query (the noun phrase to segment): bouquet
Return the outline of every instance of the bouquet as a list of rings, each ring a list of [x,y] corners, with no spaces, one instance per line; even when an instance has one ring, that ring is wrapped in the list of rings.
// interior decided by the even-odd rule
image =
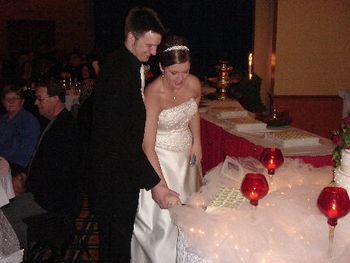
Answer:
[[[349,116],[345,118],[344,117],[342,127],[340,131],[332,131],[332,139],[336,146],[333,152],[332,159],[334,162],[334,166],[335,168],[341,165],[341,151],[344,149],[350,149],[350,116]]]

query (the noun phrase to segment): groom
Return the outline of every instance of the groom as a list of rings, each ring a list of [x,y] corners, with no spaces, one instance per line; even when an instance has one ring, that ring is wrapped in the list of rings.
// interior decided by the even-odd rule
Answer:
[[[169,199],[178,199],[178,194],[169,189],[163,184],[147,159],[142,149],[145,120],[145,110],[141,93],[142,84],[141,69],[142,62],[147,62],[151,55],[155,55],[157,48],[165,31],[164,27],[158,16],[151,8],[134,8],[129,11],[125,23],[125,43],[107,59],[98,79],[93,103],[93,119],[87,168],[88,174],[88,188],[91,205],[94,211],[99,225],[100,241],[100,262],[130,262],[130,245],[138,202],[140,188],[151,189],[153,198],[161,208],[168,208]]]

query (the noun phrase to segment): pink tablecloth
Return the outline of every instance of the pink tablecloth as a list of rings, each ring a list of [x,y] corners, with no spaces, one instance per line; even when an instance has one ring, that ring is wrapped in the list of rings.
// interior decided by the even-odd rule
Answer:
[[[264,148],[251,142],[246,139],[228,132],[211,122],[201,118],[201,133],[203,156],[203,161],[202,165],[203,173],[214,167],[224,160],[227,155],[235,157],[246,157],[251,156],[259,160],[260,155]],[[310,155],[306,156],[289,156],[292,158],[297,158],[301,159],[306,163],[312,164],[314,167],[331,166],[332,164],[331,155],[314,156]]]

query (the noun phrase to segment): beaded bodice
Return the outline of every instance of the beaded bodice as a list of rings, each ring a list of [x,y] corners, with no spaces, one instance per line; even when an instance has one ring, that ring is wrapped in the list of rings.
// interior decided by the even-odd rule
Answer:
[[[159,116],[157,133],[156,140],[156,147],[157,147],[173,151],[182,151],[187,148],[192,144],[192,136],[191,132],[189,128],[189,123],[192,118],[198,110],[197,104],[193,98],[183,103],[172,108],[166,109],[161,112]]]

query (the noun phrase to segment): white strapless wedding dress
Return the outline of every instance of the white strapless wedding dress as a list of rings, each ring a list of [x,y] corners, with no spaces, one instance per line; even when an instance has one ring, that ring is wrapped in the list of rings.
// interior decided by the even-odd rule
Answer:
[[[190,100],[172,108],[164,110],[159,114],[158,127],[155,147],[163,174],[170,189],[175,191],[180,194],[180,198],[183,204],[189,196],[199,188],[201,180],[201,175],[197,166],[190,166],[190,151],[192,144],[192,135],[189,126],[189,122],[198,110],[197,104],[194,99]],[[160,209],[157,204],[152,200],[151,191],[140,190],[140,194],[138,210],[135,221],[131,249],[132,258],[131,262],[136,263],[176,263],[176,245],[178,233],[178,229],[172,222],[170,216],[169,211]]]

